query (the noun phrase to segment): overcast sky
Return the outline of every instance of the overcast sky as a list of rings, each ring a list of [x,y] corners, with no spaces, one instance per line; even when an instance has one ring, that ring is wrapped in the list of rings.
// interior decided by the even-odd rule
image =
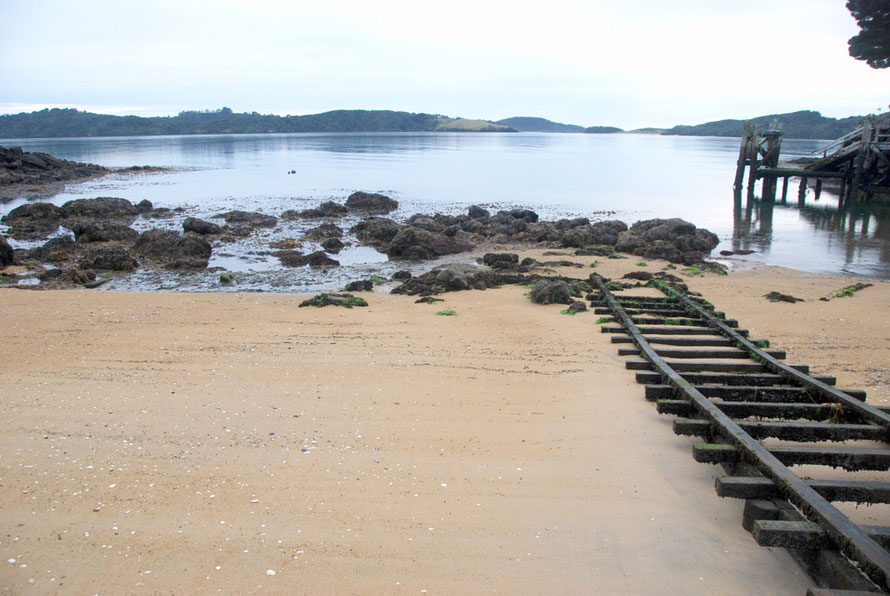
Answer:
[[[835,117],[886,111],[890,102],[890,69],[876,70],[848,56],[847,39],[859,31],[842,0],[672,0],[557,0],[531,2],[359,0],[272,1],[186,0],[0,0],[0,114],[67,106],[108,114],[169,115],[188,109],[216,109],[226,105],[236,111],[287,114],[317,113],[333,109],[391,109],[495,120],[511,116],[538,116],[573,124],[661,127],[808,109]]]

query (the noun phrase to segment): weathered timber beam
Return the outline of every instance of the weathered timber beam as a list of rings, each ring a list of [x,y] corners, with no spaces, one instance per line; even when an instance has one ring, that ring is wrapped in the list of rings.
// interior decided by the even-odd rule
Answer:
[[[751,436],[758,439],[773,438],[790,441],[805,442],[859,440],[881,440],[883,428],[869,424],[836,424],[805,422],[777,422],[737,421],[737,424]],[[675,418],[673,424],[674,432],[679,435],[709,437],[714,431],[713,424],[707,420],[684,418]]]
[[[773,456],[785,465],[818,465],[844,468],[851,471],[864,470],[890,470],[890,451],[883,449],[825,446],[802,446],[776,445],[774,446],[761,446]],[[730,463],[739,461],[739,454],[737,448],[726,444],[703,443],[693,445],[693,457],[701,463]]]
[[[721,359],[747,359],[751,357],[746,352],[737,349],[719,350],[685,349],[687,350],[666,348],[662,348],[655,351],[662,357],[696,359],[712,358]],[[619,356],[634,356],[640,354],[640,350],[636,348],[619,348],[618,353]],[[786,355],[785,351],[781,350],[771,350],[767,352],[777,359],[784,359]]]
[[[772,177],[795,176],[805,176],[809,178],[843,178],[844,174],[837,172],[808,170],[804,168],[763,168],[757,171],[757,177]]]
[[[688,372],[683,375],[684,379],[693,386],[708,384],[715,385],[746,386],[753,386],[760,387],[787,384],[786,378],[780,375],[772,373],[756,374],[708,373]],[[645,384],[661,384],[663,378],[660,372],[637,372],[636,377],[638,383]],[[836,377],[817,375],[813,377],[828,385],[835,385]]]
[[[819,524],[805,521],[759,520],[755,522],[752,534],[760,546],[805,549],[813,549],[826,548],[832,546],[827,533]],[[866,534],[873,540],[886,548],[890,545],[890,527],[882,526],[861,526]]]
[[[828,501],[835,501],[866,503],[890,503],[890,482],[851,480],[833,480],[805,479],[806,483]],[[716,478],[715,487],[718,495],[722,497],[746,499],[771,499],[782,498],[781,493],[773,481],[764,477],[752,477],[724,476]]]

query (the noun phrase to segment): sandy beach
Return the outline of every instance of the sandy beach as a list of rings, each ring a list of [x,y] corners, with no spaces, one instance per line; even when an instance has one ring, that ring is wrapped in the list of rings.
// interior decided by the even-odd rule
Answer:
[[[0,522],[0,585],[6,593],[82,593],[480,594],[484,593],[803,594],[810,582],[784,551],[759,547],[741,525],[742,502],[719,498],[712,487],[719,468],[693,462],[689,438],[673,435],[670,417],[659,416],[590,312],[566,317],[559,306],[534,306],[517,285],[446,294],[440,304],[415,304],[413,297],[364,292],[369,308],[297,308],[305,296],[266,294],[123,293],[100,291],[0,291]],[[837,375],[840,387],[867,389],[870,403],[890,406],[890,283],[877,281],[852,297],[818,301],[856,280],[761,267],[687,279],[688,284],[752,332],[789,351],[788,361],[812,364],[816,372]],[[596,270],[611,278],[638,268],[633,259],[602,261]],[[771,303],[762,296],[772,289],[806,299],[799,304]],[[559,270],[585,279],[591,268]],[[650,262],[646,270],[658,271],[665,263]],[[592,257],[564,257],[589,265]],[[448,308],[458,316],[435,316]]]

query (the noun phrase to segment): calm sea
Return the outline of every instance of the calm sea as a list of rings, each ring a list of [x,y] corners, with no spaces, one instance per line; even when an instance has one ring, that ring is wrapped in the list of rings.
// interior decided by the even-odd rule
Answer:
[[[276,215],[285,210],[307,208],[327,199],[342,201],[354,190],[381,191],[400,201],[399,217],[419,212],[461,212],[475,203],[493,209],[521,206],[536,210],[546,219],[573,216],[621,219],[629,223],[655,217],[681,217],[717,233],[722,242],[717,250],[745,248],[758,251],[744,258],[813,272],[846,273],[890,279],[890,216],[887,209],[837,210],[837,197],[826,190],[817,201],[811,188],[802,207],[798,205],[796,183],[789,190],[788,204],[768,208],[757,203],[734,212],[732,186],[739,141],[733,138],[673,137],[638,135],[423,133],[369,133],[365,134],[287,134],[0,140],[0,145],[47,152],[62,158],[114,167],[148,165],[172,168],[169,172],[114,176],[69,186],[65,192],[49,199],[58,204],[77,197],[120,196],[135,202],[148,198],[157,207],[186,207],[186,214],[205,218],[231,209],[257,210]],[[213,264],[244,272],[279,270],[277,260],[263,254],[263,241],[295,230],[280,230],[249,246],[217,251]],[[372,250],[358,248],[345,251],[339,259],[349,268],[380,267],[387,258]],[[782,157],[805,156],[825,145],[819,141],[785,140]],[[290,288],[315,286],[307,277],[303,284],[281,283]],[[0,205],[2,215],[20,203]],[[345,278],[361,272],[346,270],[339,274]]]

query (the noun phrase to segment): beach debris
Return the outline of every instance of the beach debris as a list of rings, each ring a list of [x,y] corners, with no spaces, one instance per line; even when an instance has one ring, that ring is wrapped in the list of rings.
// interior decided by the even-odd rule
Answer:
[[[435,313],[433,313],[437,316],[457,316],[457,312],[453,310],[442,310]]]
[[[805,300],[791,295],[782,293],[775,291],[771,291],[763,296],[772,302],[784,302],[793,303],[802,302]]]
[[[421,303],[432,304],[438,302],[444,302],[444,299],[438,298],[431,296],[425,296],[415,301],[415,303]]]
[[[344,293],[322,293],[302,302],[298,307],[305,307],[309,306],[322,307],[329,305],[340,306],[347,308],[351,308],[354,306],[364,307],[368,306],[367,301],[363,298]]]
[[[834,298],[853,297],[858,291],[872,286],[873,284],[869,283],[857,282],[857,283],[840,289],[828,296],[820,298],[821,301],[829,301]]]

